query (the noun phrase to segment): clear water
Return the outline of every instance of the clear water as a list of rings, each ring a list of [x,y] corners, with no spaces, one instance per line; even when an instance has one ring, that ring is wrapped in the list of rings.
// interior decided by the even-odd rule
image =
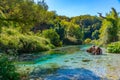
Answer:
[[[39,58],[37,58],[33,60],[34,64],[20,64],[19,67],[20,70],[28,70],[32,71],[30,73],[31,78],[43,78],[45,80],[102,80],[120,80],[120,54],[109,54],[104,52],[104,49],[103,51],[103,55],[91,55],[85,51],[85,50],[91,46],[87,45],[80,45],[82,46],[77,46],[65,47],[59,49],[59,51],[57,50],[54,52],[57,54],[46,55]],[[66,52],[68,54],[61,54],[62,52]]]

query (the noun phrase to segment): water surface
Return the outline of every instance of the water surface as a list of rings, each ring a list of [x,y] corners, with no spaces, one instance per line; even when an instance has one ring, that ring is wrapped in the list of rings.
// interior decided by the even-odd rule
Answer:
[[[100,79],[107,80],[119,80],[120,78],[120,54],[111,54],[105,53],[104,49],[103,55],[92,55],[86,52],[85,50],[91,46],[87,45],[83,45],[79,46],[70,46],[56,49],[51,52],[56,54],[46,54],[42,56],[40,56],[32,60],[33,64],[19,64],[20,70],[31,70],[30,74],[31,78],[42,78],[46,80],[102,80]],[[52,53],[50,52],[44,52],[47,53]],[[65,53],[67,54],[64,54]]]

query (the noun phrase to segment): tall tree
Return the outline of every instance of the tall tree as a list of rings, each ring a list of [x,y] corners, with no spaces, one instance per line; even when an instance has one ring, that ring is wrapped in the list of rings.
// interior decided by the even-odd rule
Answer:
[[[104,18],[103,19],[102,26],[100,30],[100,40],[103,42],[100,44],[107,44],[118,40],[118,23],[119,19],[118,21],[118,15],[117,11],[113,8],[112,9],[110,12],[110,13],[107,14],[106,17],[103,17],[100,13],[100,17]]]

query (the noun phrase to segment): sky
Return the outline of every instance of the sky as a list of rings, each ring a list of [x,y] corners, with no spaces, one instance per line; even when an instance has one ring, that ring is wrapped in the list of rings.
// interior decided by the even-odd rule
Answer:
[[[120,12],[120,0],[46,0],[44,1],[48,4],[49,8],[49,11],[57,11],[55,12],[59,15],[64,15],[70,17],[76,16],[89,14],[92,15],[97,15],[95,16],[99,15],[96,13],[99,12],[103,14],[104,15],[110,11],[113,6],[117,11],[118,12]]]

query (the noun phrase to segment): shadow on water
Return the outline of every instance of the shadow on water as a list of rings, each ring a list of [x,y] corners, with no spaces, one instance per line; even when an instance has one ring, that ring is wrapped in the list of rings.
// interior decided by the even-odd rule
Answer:
[[[37,79],[42,78],[44,80],[101,80],[101,78],[91,71],[83,68],[76,68],[72,69],[66,68],[50,68],[46,69],[42,69],[33,71],[30,76],[31,76],[32,79]]]

